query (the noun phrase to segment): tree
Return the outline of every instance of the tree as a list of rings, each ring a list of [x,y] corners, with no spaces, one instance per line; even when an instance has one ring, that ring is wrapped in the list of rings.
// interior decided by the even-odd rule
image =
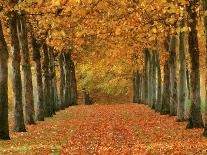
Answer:
[[[2,25],[0,20],[0,51],[1,55],[0,58],[0,139],[7,140],[11,139],[10,138],[9,133],[8,116],[8,51],[6,42],[4,38],[3,30]]]
[[[37,88],[37,95],[36,112],[36,116],[35,116],[37,121],[44,121],[44,96],[43,89],[42,74],[42,70],[41,57],[40,50],[42,45],[41,41],[33,37],[32,40],[33,55],[33,59],[35,63],[36,78]]]
[[[205,43],[205,55],[206,63],[205,65],[206,69],[205,67],[206,73],[206,79],[205,83],[206,81],[205,85],[206,87],[206,91],[205,106],[205,126],[203,134],[206,138],[207,136],[207,18],[206,14],[207,8],[207,0],[203,0],[202,3],[203,1],[203,8],[205,12],[204,21],[205,35],[205,40],[206,38]]]
[[[34,99],[33,92],[32,75],[31,68],[29,51],[28,38],[26,23],[26,17],[25,13],[22,12],[19,18],[19,21],[17,27],[18,27],[19,41],[22,53],[22,64],[23,76],[24,92],[25,102],[24,107],[25,115],[24,119],[27,125],[28,124],[35,124],[34,117],[35,113],[34,112]]]
[[[64,88],[65,84],[65,78],[64,63],[64,54],[61,52],[59,56],[59,60],[60,74],[60,87],[59,85],[60,89],[59,87],[60,93],[60,98],[61,106],[60,106],[62,110],[66,107],[64,100],[64,98],[65,94],[64,96],[65,89],[64,91],[65,86]]]
[[[177,104],[178,100],[177,93],[177,86],[176,69],[176,37],[177,36],[173,35],[171,37],[170,46],[170,51],[169,49],[170,56],[169,57],[170,61],[169,59],[170,67],[170,115],[175,116],[176,116],[177,112]]]
[[[192,0],[194,1],[189,1],[188,12],[189,23],[188,23],[191,30],[189,33],[188,41],[189,43],[189,50],[191,61],[191,103],[189,121],[187,127],[188,128],[202,128],[203,126],[202,118],[201,113],[201,108],[200,89],[200,73],[199,54],[198,41],[196,25],[197,25],[197,12],[196,10],[198,6],[199,1],[197,0]]]
[[[42,66],[43,72],[43,82],[44,80],[43,84],[44,100],[45,105],[44,106],[45,117],[52,117],[52,112],[51,95],[50,90],[51,86],[51,82],[49,81],[51,81],[49,66],[50,62],[49,55],[49,51],[48,47],[49,48],[47,44],[45,42],[43,45],[43,62]]]
[[[185,32],[182,32],[182,30],[179,34],[179,64],[180,68],[179,73],[179,98],[177,108],[177,121],[183,121],[185,120],[186,110],[186,68],[185,51]],[[180,27],[183,28],[184,26],[184,19],[183,19],[180,24]]]
[[[19,21],[19,17],[17,13],[15,12],[13,12],[10,21],[9,25],[10,29],[12,55],[12,64],[13,80],[12,78],[13,85],[14,103],[14,131],[20,132],[24,132],[26,131],[24,121],[23,111],[22,96],[22,83],[21,78],[20,63],[21,59],[20,54],[20,49],[18,36],[17,29],[17,24]]]

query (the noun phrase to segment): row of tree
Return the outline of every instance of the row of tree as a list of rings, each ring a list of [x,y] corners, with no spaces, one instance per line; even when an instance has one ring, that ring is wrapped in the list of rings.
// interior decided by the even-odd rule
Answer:
[[[26,130],[25,124],[35,124],[36,121],[44,121],[44,117],[52,117],[56,111],[61,110],[77,103],[77,88],[74,62],[71,57],[73,49],[72,45],[65,48],[61,53],[56,53],[53,47],[49,46],[43,38],[36,38],[32,32],[28,35],[28,26],[25,12],[12,11],[9,14],[10,46],[7,45],[3,31],[2,25],[0,22],[0,54],[1,52],[0,61],[0,138],[5,140],[10,139],[9,132],[8,109],[8,63],[11,58],[12,72],[12,82],[14,98],[14,106],[13,110],[14,118],[14,123],[13,130],[17,132],[25,132]],[[32,67],[30,59],[31,56],[30,51],[32,51],[34,64],[37,93],[37,101],[34,105],[34,100],[32,76],[33,76],[31,67]],[[57,69],[60,69],[60,84],[57,86]],[[59,61],[59,68],[57,68],[57,57]],[[11,57],[9,57],[9,48],[11,51]],[[21,77],[23,74],[23,81]]]
[[[183,15],[181,20],[177,23],[181,30],[178,34],[174,33],[169,34],[166,38],[164,43],[165,51],[168,51],[168,55],[169,55],[165,61],[163,69],[163,83],[161,77],[160,64],[159,55],[156,48],[153,50],[146,48],[145,53],[145,63],[143,71],[136,71],[133,76],[133,88],[134,94],[133,99],[135,103],[146,103],[153,109],[154,109],[161,114],[168,114],[172,116],[177,116],[177,121],[184,121],[188,120],[187,128],[203,128],[204,124],[202,119],[201,108],[200,85],[200,68],[199,55],[198,32],[197,28],[199,12],[197,11],[200,5],[202,4],[204,11],[207,11],[207,1],[203,0],[202,3],[198,0],[189,1],[189,5],[184,5],[181,7],[186,7],[187,14],[187,18]],[[191,104],[190,109],[189,116],[187,116],[186,102],[187,90],[187,84],[191,85],[190,86],[190,98]],[[186,43],[189,49],[191,69],[190,76],[185,73],[188,73],[186,66]],[[179,57],[179,77],[177,80],[177,72],[178,70],[176,62],[177,58],[176,49],[178,49]],[[204,20],[205,36],[207,41],[207,18],[205,13]],[[181,31],[185,26],[186,22],[190,30],[187,37],[185,37],[185,31]],[[207,137],[207,119],[205,119],[205,129],[203,135]],[[187,43],[184,38],[188,38],[188,42]],[[207,60],[206,65],[205,71],[207,71]],[[175,48],[178,44],[179,48]],[[207,106],[207,99],[206,101],[206,108]],[[207,51],[207,47],[205,50]],[[206,115],[207,117],[207,110]]]

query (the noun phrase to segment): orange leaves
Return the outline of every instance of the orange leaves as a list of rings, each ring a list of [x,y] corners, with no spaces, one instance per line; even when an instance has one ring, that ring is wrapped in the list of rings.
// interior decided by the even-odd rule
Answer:
[[[207,146],[206,139],[201,136],[202,129],[197,129],[185,130],[186,123],[179,122],[175,122],[175,117],[166,116],[162,116],[143,105],[124,103],[126,104],[106,105],[80,106],[70,108],[58,113],[54,118],[50,118],[45,121],[40,123],[37,125],[29,126],[26,133],[11,133],[12,140],[0,142],[0,153],[7,154],[30,154],[30,153],[43,155],[48,154],[82,154],[86,155],[95,154],[100,155],[131,154],[142,155],[163,154],[167,155],[174,154],[206,154]]]

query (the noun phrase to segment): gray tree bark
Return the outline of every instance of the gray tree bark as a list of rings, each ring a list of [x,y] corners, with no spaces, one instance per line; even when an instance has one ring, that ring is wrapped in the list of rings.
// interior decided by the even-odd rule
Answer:
[[[170,101],[169,103],[170,95],[170,73],[169,58],[168,58],[165,63],[164,66],[164,80],[163,85],[162,100],[160,112],[161,115],[165,115],[170,113]],[[165,42],[165,48],[167,52],[169,49],[169,38],[167,38]]]
[[[148,104],[149,100],[148,102],[148,93],[149,89],[148,91],[149,85],[148,81],[149,83],[149,67],[150,53],[148,48],[146,48],[145,51],[145,60],[144,75],[144,103],[147,104]]]
[[[158,51],[157,49],[155,55],[156,53],[156,62],[157,76],[156,74],[157,78],[157,97],[155,109],[156,112],[160,112],[161,106],[162,97],[161,92],[162,92],[161,88],[162,90],[161,82],[162,84],[161,77],[161,73],[160,64],[160,60]]]
[[[59,60],[60,74],[60,98],[61,106],[60,106],[62,110],[65,109],[66,106],[64,100],[64,95],[65,89],[64,91],[65,87],[65,78],[64,63],[65,65],[64,60],[64,55],[62,52],[59,56]]]
[[[72,105],[77,105],[77,84],[76,80],[75,67],[74,63],[71,59],[71,99]]]
[[[42,66],[43,72],[43,82],[44,80],[43,84],[44,100],[45,106],[44,104],[45,117],[52,117],[52,109],[51,98],[50,91],[51,85],[49,65],[50,62],[49,57],[49,53],[48,44],[47,46],[44,42],[43,47],[43,62]]]
[[[26,132],[26,130],[24,122],[23,110],[22,95],[22,84],[21,77],[20,64],[21,58],[20,53],[20,49],[18,36],[17,29],[17,24],[19,19],[17,13],[15,12],[14,11],[13,16],[10,20],[9,26],[10,28],[11,43],[12,57],[12,67],[13,77],[12,81],[13,85],[14,103],[14,131],[19,132]]]
[[[206,82],[205,80],[206,91],[205,106],[205,126],[203,134],[206,138],[207,136],[207,16],[205,16],[204,19],[205,36],[205,48],[206,52],[205,50],[206,55],[205,53],[206,61],[206,65],[205,63],[206,71],[205,69],[206,73]],[[203,7],[204,11],[207,11],[207,0],[203,0]]]
[[[177,121],[181,122],[184,121],[185,121],[186,109],[186,69],[185,46],[185,34],[184,32],[180,32],[179,35],[179,63],[180,67],[179,74],[179,99],[177,109]],[[184,21],[183,19],[180,24],[180,26],[181,28],[185,26]]]
[[[171,37],[169,53],[170,53],[170,59],[169,57],[170,65],[170,115],[172,116],[176,116],[177,112],[177,105],[178,101],[177,90],[177,85],[176,68],[177,68],[176,65],[176,58],[177,60],[176,51],[176,37],[177,36],[173,35]]]
[[[64,105],[65,103],[66,107],[69,107],[71,104],[71,93],[70,88],[71,90],[70,80],[71,76],[70,73],[71,75],[70,60],[70,54],[67,52],[65,52],[64,55],[64,67],[65,77],[65,81],[64,96]]]
[[[8,116],[8,56],[9,58],[7,46],[4,36],[3,31],[2,25],[0,20],[0,54],[1,52],[0,61],[0,140],[9,140],[10,138],[9,133]]]
[[[28,42],[28,37],[26,25],[26,17],[24,13],[23,12],[20,16],[19,22],[18,23],[18,27],[19,41],[21,49],[22,55],[22,62],[23,78],[24,94],[25,101],[24,106],[24,119],[26,124],[35,124],[34,117],[35,114],[34,109],[34,101],[33,90],[32,75],[31,68],[29,51]]]
[[[44,97],[43,90],[42,73],[42,69],[41,58],[40,49],[42,45],[42,43],[33,37],[32,40],[33,55],[33,59],[35,63],[36,78],[37,88],[37,96],[36,111],[35,116],[37,121],[44,121]]]
[[[189,26],[191,30],[189,33],[188,41],[189,43],[189,51],[191,59],[191,83],[191,104],[189,121],[187,127],[188,128],[199,128],[203,127],[202,117],[201,112],[201,107],[200,88],[200,73],[199,54],[198,41],[196,25],[197,25],[197,12],[196,10],[199,0],[195,0],[193,1],[189,1],[188,12],[188,14],[190,22],[189,21]]]

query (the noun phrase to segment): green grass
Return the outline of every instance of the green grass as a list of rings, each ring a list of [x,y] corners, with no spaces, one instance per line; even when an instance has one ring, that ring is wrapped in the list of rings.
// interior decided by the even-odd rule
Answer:
[[[135,131],[137,136],[141,138],[143,138],[144,135],[143,134],[139,126],[136,124],[137,125],[133,125],[133,127]]]
[[[186,99],[186,106],[188,112],[190,109],[191,102],[190,99]],[[201,112],[205,112],[205,101],[201,101]]]

